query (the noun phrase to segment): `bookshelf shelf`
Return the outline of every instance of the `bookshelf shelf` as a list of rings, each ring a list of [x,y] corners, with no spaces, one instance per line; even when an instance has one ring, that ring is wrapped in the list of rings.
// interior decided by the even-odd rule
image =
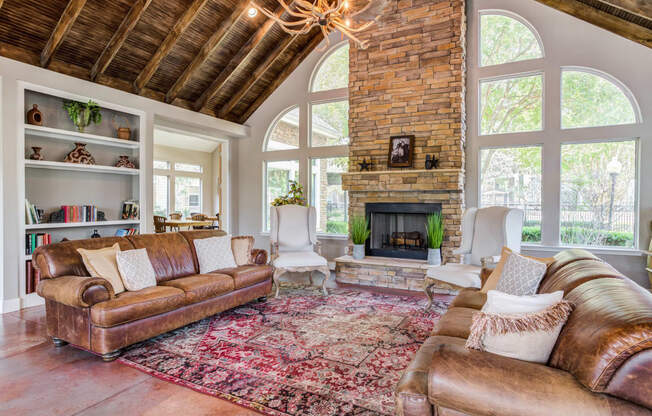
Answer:
[[[105,173],[127,175],[139,175],[139,169],[121,168],[111,166],[93,165],[77,164],[73,163],[49,161],[25,160],[25,168],[36,168],[57,170],[82,171],[96,173]]]
[[[129,225],[140,224],[140,219],[134,219],[132,220],[118,220],[106,221],[84,222],[55,223],[49,223],[33,224],[25,225],[25,230],[57,229],[66,228],[92,227],[111,226]]]
[[[26,135],[42,137],[52,139],[70,141],[74,142],[81,141],[85,143],[90,143],[114,147],[136,149],[140,147],[140,143],[137,141],[131,141],[115,138],[91,134],[85,133],[74,132],[61,129],[40,126],[28,125],[24,125],[25,133]]]

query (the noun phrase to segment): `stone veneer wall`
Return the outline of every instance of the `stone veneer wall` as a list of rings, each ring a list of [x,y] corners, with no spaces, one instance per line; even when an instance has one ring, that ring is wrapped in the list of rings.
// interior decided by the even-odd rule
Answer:
[[[359,37],[369,40],[368,49],[362,50],[350,45],[349,101],[350,159],[349,173],[344,175],[343,186],[349,193],[350,215],[364,215],[365,202],[442,202],[445,225],[444,255],[448,261],[459,261],[450,254],[452,249],[459,246],[461,239],[461,218],[464,207],[464,170],[465,110],[464,103],[466,18],[464,0],[447,1],[431,0],[399,0],[390,2],[377,24]],[[388,172],[387,161],[390,135],[412,134],[416,137],[412,169],[399,169]],[[426,154],[434,154],[439,160],[439,170],[424,171]],[[374,174],[360,174],[358,164],[363,158],[372,159]]]

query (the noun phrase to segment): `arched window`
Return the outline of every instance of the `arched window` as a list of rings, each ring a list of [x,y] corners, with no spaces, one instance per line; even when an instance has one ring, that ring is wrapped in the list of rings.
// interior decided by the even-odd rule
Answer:
[[[297,149],[299,148],[299,118],[300,114],[298,106],[295,106],[280,114],[272,125],[267,134],[264,151],[271,151]]]
[[[346,43],[332,50],[318,65],[311,84],[311,92],[317,92],[344,88],[348,88],[349,72],[349,44]]]
[[[528,22],[516,15],[503,11],[485,11],[480,14],[480,66],[488,66],[539,58],[543,58],[543,47],[537,32]]]
[[[637,111],[635,111],[636,104],[628,89],[612,77],[593,70],[582,68],[562,68],[561,125],[563,129],[628,124],[637,122]]]
[[[348,195],[342,188],[342,175],[348,170],[348,117],[349,47],[348,42],[340,42],[323,54],[306,83],[307,94],[297,94],[306,100],[282,112],[272,122],[265,138],[264,152],[278,151],[264,163],[263,230],[268,231],[270,225],[268,215],[271,203],[275,197],[286,194],[291,180],[297,181],[304,186],[308,203],[317,209],[317,230],[319,234],[346,235],[348,231]],[[307,117],[300,115],[300,111],[307,111]]]

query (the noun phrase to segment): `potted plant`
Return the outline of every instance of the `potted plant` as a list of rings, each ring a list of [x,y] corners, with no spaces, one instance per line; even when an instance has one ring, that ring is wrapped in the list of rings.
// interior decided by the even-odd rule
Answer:
[[[428,265],[441,265],[441,246],[444,234],[443,223],[441,214],[439,212],[430,214],[427,218],[426,229],[428,252]]]
[[[98,124],[101,122],[102,118],[99,105],[91,100],[89,100],[88,103],[84,103],[75,101],[64,101],[63,106],[72,121],[77,128],[79,132],[84,132],[85,127],[91,123]]]
[[[299,184],[295,181],[289,181],[289,191],[287,195],[277,197],[272,201],[271,206],[295,205],[306,206],[306,199],[305,201],[303,186]]]
[[[364,258],[365,254],[365,243],[370,234],[370,230],[368,228],[368,220],[361,216],[356,216],[351,218],[351,228],[350,233],[353,244],[353,258],[357,260]]]

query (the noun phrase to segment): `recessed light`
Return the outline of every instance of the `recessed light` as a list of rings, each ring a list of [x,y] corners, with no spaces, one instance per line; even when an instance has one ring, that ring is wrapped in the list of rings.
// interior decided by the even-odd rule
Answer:
[[[250,7],[247,13],[248,15],[248,17],[253,18],[258,15],[258,10],[254,7]]]

